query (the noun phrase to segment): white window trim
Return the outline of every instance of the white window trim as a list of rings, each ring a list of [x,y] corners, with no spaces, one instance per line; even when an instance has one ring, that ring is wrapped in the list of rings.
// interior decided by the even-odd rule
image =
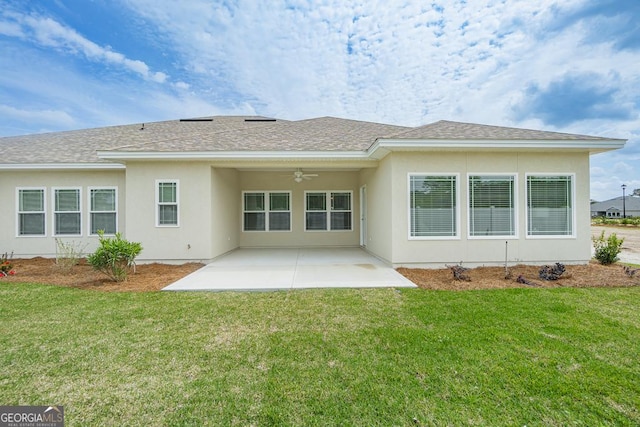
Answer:
[[[461,240],[461,220],[460,189],[461,184],[460,173],[456,172],[449,173],[445,172],[413,172],[407,174],[407,185],[406,189],[407,201],[407,232],[408,240],[424,241],[427,240]],[[455,176],[456,185],[456,209],[455,213],[456,229],[456,234],[453,236],[411,236],[411,178],[415,176],[424,176],[447,177]]]
[[[467,188],[467,239],[472,240],[515,240],[519,239],[519,212],[518,173],[502,173],[480,172],[478,173],[467,173],[467,178],[466,182]],[[473,176],[496,176],[513,177],[514,195],[513,193],[514,213],[514,235],[475,236],[471,235],[471,192],[470,177]]]
[[[353,213],[354,199],[352,190],[304,190],[303,211],[303,228],[304,232],[315,233],[324,233],[328,232],[337,233],[354,232]],[[331,217],[331,193],[350,193],[350,229],[342,230],[333,230],[330,228],[331,224],[330,215]],[[322,230],[307,230],[306,217],[308,211],[307,208],[307,193],[321,193],[325,194],[326,210],[327,216],[326,221],[326,229]],[[340,210],[334,212],[344,212],[346,211],[341,210]]]
[[[155,191],[155,226],[158,228],[175,228],[180,227],[180,184],[179,179],[156,179],[154,191]],[[176,184],[176,200],[175,204],[177,208],[176,209],[176,224],[159,224],[159,209],[160,203],[159,198],[160,190],[159,183],[172,183]],[[174,203],[164,203],[164,205],[174,205]]]
[[[525,238],[528,239],[575,239],[576,237],[576,220],[577,216],[576,207],[576,174],[563,172],[553,173],[545,172],[543,173],[526,173],[525,176],[524,188],[525,194],[524,200],[525,220]],[[528,207],[529,203],[528,180],[529,176],[538,177],[571,177],[571,195],[572,211],[571,215],[572,225],[571,235],[533,235],[529,234],[529,211]]]
[[[39,238],[46,237],[48,229],[47,224],[47,194],[46,187],[16,187],[16,203],[15,207],[16,217],[16,224],[15,229],[17,238]],[[44,224],[44,233],[37,235],[20,235],[20,213],[33,213],[32,211],[20,212],[20,190],[41,190],[43,195],[43,204]]]
[[[51,209],[52,213],[51,217],[52,225],[52,236],[57,237],[82,237],[83,223],[83,202],[82,187],[51,187]],[[56,231],[56,215],[59,213],[80,213],[80,225],[78,234],[58,234]],[[56,190],[76,190],[78,194],[78,211],[62,211],[58,212],[56,209]]]
[[[118,198],[118,186],[92,186],[87,188],[87,206],[86,208],[88,213],[87,218],[87,236],[97,236],[98,234],[91,233],[91,214],[95,212],[91,210],[91,190],[115,190],[115,219],[116,233],[119,229]],[[104,211],[94,211],[97,213],[111,213]],[[109,233],[104,235],[110,235]]]
[[[288,233],[292,231],[292,192],[288,190],[242,190],[241,205],[241,232],[248,233],[276,233],[281,232]],[[269,218],[270,208],[270,200],[269,195],[273,193],[284,193],[288,194],[289,200],[289,209],[286,211],[272,211],[275,212],[288,212],[290,218],[288,230],[270,230]],[[261,212],[265,214],[265,230],[245,230],[245,222],[244,218],[246,212],[254,212],[258,213]],[[245,211],[245,193],[259,193],[264,195],[265,209],[262,211]]]

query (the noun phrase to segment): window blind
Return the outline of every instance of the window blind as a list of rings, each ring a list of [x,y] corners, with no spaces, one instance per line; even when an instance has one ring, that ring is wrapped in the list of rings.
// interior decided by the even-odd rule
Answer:
[[[572,235],[573,231],[572,217],[573,216],[572,176],[527,176],[527,185],[528,234],[533,236],[548,235]]]
[[[515,236],[515,217],[514,184],[515,178],[511,176],[469,176],[469,232],[471,236]]]
[[[456,176],[410,176],[410,236],[416,237],[457,236],[456,203],[457,196],[456,181]]]

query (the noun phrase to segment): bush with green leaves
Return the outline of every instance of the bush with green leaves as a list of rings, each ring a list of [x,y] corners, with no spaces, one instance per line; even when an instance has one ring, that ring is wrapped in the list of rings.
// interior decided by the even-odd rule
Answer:
[[[87,262],[95,269],[104,273],[116,282],[120,282],[125,281],[130,271],[135,268],[135,259],[142,250],[141,244],[136,242],[130,242],[122,238],[121,234],[117,233],[112,237],[105,237],[103,231],[99,231],[99,239],[100,245],[96,251],[87,258]]]
[[[595,250],[595,258],[602,264],[606,265],[614,263],[618,260],[618,256],[621,251],[621,248],[625,238],[618,238],[614,232],[605,239],[605,233],[603,230],[600,236],[592,238]]]

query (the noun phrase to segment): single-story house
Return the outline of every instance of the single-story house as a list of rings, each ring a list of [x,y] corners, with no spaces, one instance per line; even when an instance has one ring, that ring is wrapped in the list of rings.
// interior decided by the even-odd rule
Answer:
[[[632,194],[624,196],[624,204],[623,201],[623,197],[621,196],[601,202],[595,202],[591,204],[591,217],[623,218],[625,214],[627,218],[640,216],[640,196]]]
[[[291,121],[261,117],[216,116],[208,117],[0,138],[0,235],[0,252],[13,252],[15,257],[56,256],[56,239],[86,246],[87,252],[97,248],[99,229],[110,235],[120,231],[128,240],[143,243],[140,261],[182,262],[211,260],[237,248],[310,247],[360,247],[394,266],[438,266],[461,262],[469,266],[509,263],[586,263],[590,260],[589,155],[623,147],[626,140],[445,121],[418,127],[406,127],[328,117]]]

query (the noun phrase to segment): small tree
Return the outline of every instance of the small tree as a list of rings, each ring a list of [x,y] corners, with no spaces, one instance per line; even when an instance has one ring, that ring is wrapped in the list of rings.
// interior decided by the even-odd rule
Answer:
[[[605,238],[603,230],[599,237],[594,237],[592,238],[595,250],[595,258],[602,264],[606,265],[614,263],[618,260],[618,255],[621,251],[621,247],[625,238],[619,239],[615,233],[613,233],[606,238]]]
[[[141,244],[136,242],[130,242],[122,238],[121,233],[116,233],[114,237],[109,238],[104,236],[104,232],[102,230],[98,232],[99,236],[100,245],[96,251],[87,258],[87,262],[95,269],[104,273],[113,280],[117,282],[125,281],[130,270],[135,268],[135,259],[142,250]]]

